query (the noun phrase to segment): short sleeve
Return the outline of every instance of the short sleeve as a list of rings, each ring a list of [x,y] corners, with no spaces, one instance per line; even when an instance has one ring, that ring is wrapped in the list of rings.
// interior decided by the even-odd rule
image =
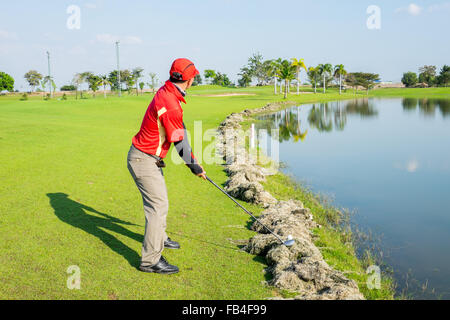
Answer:
[[[170,143],[177,142],[183,140],[184,136],[184,128],[183,123],[182,114],[176,110],[171,110],[162,113],[158,116],[166,132],[166,138]]]

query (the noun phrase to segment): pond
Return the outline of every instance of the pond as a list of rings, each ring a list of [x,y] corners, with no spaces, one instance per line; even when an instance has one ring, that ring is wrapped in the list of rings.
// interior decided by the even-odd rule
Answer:
[[[282,171],[293,176],[314,191],[332,198],[334,206],[347,208],[355,212],[351,221],[363,230],[370,230],[373,235],[380,240],[384,262],[393,268],[399,292],[406,292],[417,299],[435,298],[450,299],[450,99],[426,99],[404,98],[387,99],[369,98],[304,105],[261,116],[256,124],[256,129],[267,129],[269,142],[271,129],[279,129],[279,160],[287,166]],[[260,145],[270,156],[270,146]]]

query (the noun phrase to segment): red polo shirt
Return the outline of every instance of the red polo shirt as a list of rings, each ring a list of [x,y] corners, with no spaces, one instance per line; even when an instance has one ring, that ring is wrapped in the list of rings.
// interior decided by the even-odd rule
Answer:
[[[169,150],[171,143],[180,141],[184,139],[183,111],[181,106],[181,102],[186,103],[181,93],[172,82],[167,81],[164,86],[159,89],[149,106],[146,112],[139,132],[133,137],[132,142],[135,147],[143,152],[164,158]]]

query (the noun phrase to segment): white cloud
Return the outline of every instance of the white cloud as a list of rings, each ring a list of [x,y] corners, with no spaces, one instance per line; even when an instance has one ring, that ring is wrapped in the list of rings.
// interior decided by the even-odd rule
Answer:
[[[449,10],[450,8],[450,2],[446,2],[442,3],[435,4],[428,6],[427,11],[431,13],[433,12],[437,12],[445,10]]]
[[[419,167],[419,162],[415,159],[409,160],[406,166],[406,170],[411,173],[412,173],[416,172]]]
[[[0,39],[5,40],[17,40],[17,35],[15,33],[9,32],[5,30],[0,30]]]
[[[409,5],[407,10],[409,14],[410,14],[415,16],[420,14],[422,10],[423,9],[419,6],[413,3]]]
[[[124,44],[139,44],[143,43],[142,39],[140,37],[136,36],[119,36],[108,34],[98,34],[96,37],[96,41],[101,43],[112,44],[118,41],[119,41]]]
[[[126,36],[128,37],[124,37],[123,42],[129,44],[141,44],[143,42],[141,38],[137,36]]]
[[[450,10],[450,3],[448,0],[447,2],[437,3],[430,5],[426,7],[421,7],[418,5],[414,3],[412,3],[405,7],[401,7],[396,9],[395,12],[398,13],[407,13],[413,16],[417,16],[421,14],[423,12],[433,13],[445,11]]]
[[[394,163],[394,167],[398,169],[404,170],[410,173],[414,173],[418,170],[420,165],[418,160],[414,158],[413,158],[409,160],[404,164],[398,162]]]
[[[91,9],[96,9],[97,7],[97,5],[93,3],[86,3],[85,6],[86,8]]]
[[[413,3],[412,3],[405,7],[401,7],[396,9],[395,12],[399,13],[401,12],[405,12],[411,15],[416,16],[420,15],[421,11],[422,13],[423,8]]]

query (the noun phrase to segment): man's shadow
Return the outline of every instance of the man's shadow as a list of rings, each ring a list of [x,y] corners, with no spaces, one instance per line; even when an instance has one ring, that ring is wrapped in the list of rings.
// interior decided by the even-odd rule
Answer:
[[[113,236],[103,230],[104,229],[123,235],[142,243],[143,239],[142,235],[130,231],[118,224],[129,225],[136,225],[113,217],[70,199],[66,193],[46,193],[50,200],[50,205],[53,207],[55,214],[60,220],[95,236],[115,252],[121,255],[134,267],[138,267],[140,261],[140,257],[136,252]],[[104,218],[87,214],[87,210],[102,216]]]

